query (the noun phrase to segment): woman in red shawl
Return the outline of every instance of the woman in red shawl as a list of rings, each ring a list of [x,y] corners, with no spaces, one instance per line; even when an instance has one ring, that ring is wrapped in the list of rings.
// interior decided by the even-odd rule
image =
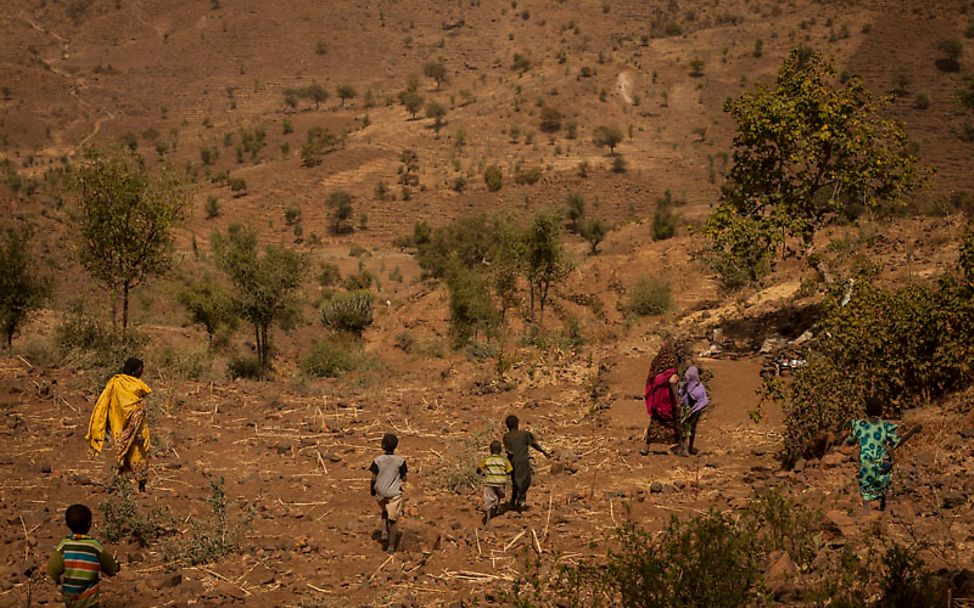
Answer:
[[[683,444],[680,425],[681,411],[678,393],[679,382],[677,353],[674,345],[668,342],[663,345],[652,361],[645,388],[645,401],[650,420],[645,439],[647,445],[639,452],[644,456],[649,454],[654,422],[673,430],[675,441],[678,445],[676,453],[680,455],[686,455],[686,448]]]

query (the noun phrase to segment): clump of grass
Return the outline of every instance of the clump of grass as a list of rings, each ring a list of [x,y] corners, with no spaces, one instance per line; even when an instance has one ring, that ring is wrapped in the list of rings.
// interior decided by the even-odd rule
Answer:
[[[663,314],[671,308],[671,286],[669,282],[659,278],[651,277],[641,277],[629,291],[629,298],[626,308],[631,314],[639,316],[653,316]]]

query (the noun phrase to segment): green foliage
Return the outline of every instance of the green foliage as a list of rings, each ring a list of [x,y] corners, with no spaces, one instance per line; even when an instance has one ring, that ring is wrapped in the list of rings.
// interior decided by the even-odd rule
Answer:
[[[442,62],[438,61],[428,61],[423,66],[423,72],[424,76],[435,80],[437,85],[437,90],[439,90],[443,82],[447,81],[447,73],[446,68]]]
[[[610,154],[614,154],[616,146],[623,141],[623,132],[618,128],[614,126],[604,126],[597,126],[593,133],[593,143],[599,147],[608,147]]]
[[[340,270],[336,264],[328,262],[323,262],[320,267],[318,278],[319,285],[323,287],[329,287],[338,284],[341,279],[341,275]]]
[[[209,195],[206,200],[205,207],[206,219],[213,219],[220,216],[221,212],[219,200],[216,196]]]
[[[313,82],[312,84],[305,87],[297,88],[289,88],[284,90],[285,103],[290,107],[296,107],[298,99],[307,99],[314,103],[316,110],[320,108],[320,104],[328,99],[329,95],[327,91],[322,85]]]
[[[416,115],[423,106],[424,101],[424,97],[414,90],[412,91],[406,91],[400,94],[400,100],[405,109],[409,112],[413,119],[415,119]]]
[[[583,196],[577,192],[573,192],[568,195],[566,202],[567,210],[567,216],[575,231],[579,231],[579,221],[584,217],[586,202]]]
[[[598,247],[609,231],[609,227],[605,223],[598,219],[588,219],[583,221],[579,229],[579,235],[588,242],[591,248],[589,254],[594,255],[598,253]]]
[[[522,75],[532,67],[532,63],[529,57],[520,53],[515,53],[513,59],[511,67],[512,70]]]
[[[665,240],[674,237],[677,231],[678,216],[674,211],[674,207],[681,206],[685,202],[673,199],[671,191],[666,189],[663,196],[657,199],[657,205],[653,215],[651,227],[651,232],[653,240]]]
[[[943,53],[944,56],[935,61],[936,65],[941,71],[948,72],[957,72],[961,69],[959,61],[963,53],[963,43],[957,38],[942,39],[937,45],[936,49]]]
[[[640,316],[653,316],[662,314],[669,310],[671,303],[671,285],[665,280],[653,277],[641,277],[630,290],[626,308],[632,314]]]
[[[536,183],[540,180],[542,173],[541,166],[535,166],[525,167],[520,164],[518,164],[515,169],[514,182],[519,185],[532,185]]]
[[[233,303],[223,287],[216,283],[207,275],[202,280],[186,286],[178,293],[177,298],[180,303],[189,313],[192,323],[202,326],[207,333],[208,343],[212,348],[214,344],[214,338],[218,333],[227,334],[236,329],[238,318],[234,309]]]
[[[353,86],[347,85],[339,85],[336,90],[336,94],[340,100],[340,106],[344,108],[345,101],[355,98],[357,95],[357,93]]]
[[[455,348],[461,348],[469,344],[479,336],[490,334],[500,321],[500,315],[491,297],[489,276],[483,273],[455,262],[449,269],[445,278],[450,294],[449,305],[451,334]]]
[[[327,326],[338,331],[348,332],[359,335],[373,323],[373,313],[375,297],[371,291],[363,289],[353,291],[337,293],[327,302],[323,305],[321,310],[322,322]]]
[[[203,380],[208,374],[212,366],[212,354],[208,348],[179,349],[179,350],[168,347],[163,350],[159,369],[164,377],[186,380]]]
[[[235,356],[228,361],[228,374],[231,379],[247,379],[256,380],[261,379],[264,373],[259,357],[245,356]]]
[[[346,136],[344,133],[337,135],[326,129],[319,127],[315,127],[308,130],[305,143],[303,145],[300,153],[302,160],[302,166],[309,168],[317,166],[321,164],[323,156],[344,147],[346,143]]]
[[[540,130],[545,133],[554,133],[560,130],[563,118],[563,116],[561,112],[555,108],[545,105],[540,112]]]
[[[132,330],[122,333],[114,331],[111,327],[86,313],[79,302],[70,306],[64,319],[57,327],[55,331],[56,342],[63,353],[83,357],[83,363],[95,368],[105,369],[114,371],[120,369],[126,358],[140,355],[148,340],[144,335]]]
[[[862,277],[832,293],[826,303],[824,315],[814,331],[820,338],[808,354],[808,364],[797,370],[787,392],[772,384],[768,391],[783,402],[786,420],[785,457],[791,461],[807,455],[815,439],[825,433],[838,432],[853,418],[861,416],[864,401],[871,396],[880,399],[891,411],[915,406],[927,400],[967,386],[974,380],[974,354],[969,346],[974,338],[974,288],[971,282],[970,258],[961,256],[963,277],[945,277],[936,282],[914,283],[891,290],[881,289]],[[967,236],[964,251],[970,251],[971,236]]]
[[[781,67],[774,83],[726,103],[725,109],[737,123],[732,167],[724,186],[719,205],[708,221],[705,231],[711,242],[715,270],[731,273],[721,281],[727,285],[758,278],[770,269],[771,254],[789,239],[798,239],[807,253],[817,229],[837,219],[855,217],[865,209],[899,208],[923,180],[905,134],[898,124],[880,117],[866,87],[855,77],[840,86],[834,83],[833,65],[806,47],[794,50]]]
[[[405,187],[413,186],[419,184],[419,158],[417,152],[413,149],[406,148],[400,152],[399,161],[400,163],[397,172],[399,183]]]
[[[128,149],[107,151],[87,149],[75,175],[79,223],[77,236],[80,248],[80,262],[85,269],[112,297],[114,323],[117,298],[122,297],[122,330],[128,329],[129,290],[139,286],[150,276],[162,274],[169,269],[172,260],[174,228],[182,219],[189,200],[185,189],[171,167],[163,165],[157,178],[150,177],[141,158]]]
[[[974,73],[967,73],[962,79],[960,88],[957,91],[958,100],[962,106],[969,110],[974,111]]]
[[[315,341],[308,352],[302,360],[300,366],[302,372],[307,375],[320,378],[324,377],[333,378],[338,377],[347,372],[359,369],[362,365],[365,359],[359,346],[349,341],[333,339]]]
[[[489,191],[494,192],[500,190],[503,184],[503,176],[500,166],[493,164],[486,168],[484,175],[484,181]]]
[[[331,193],[326,200],[326,205],[330,209],[332,221],[331,226],[332,231],[336,234],[341,234],[353,231],[352,221],[354,214],[354,210],[352,204],[352,196],[347,192],[339,190]]]
[[[18,229],[8,228],[3,235],[4,239],[0,243],[0,322],[2,326],[7,347],[11,347],[13,338],[19,328],[28,318],[31,313],[41,307],[51,294],[51,284],[48,278],[39,276],[37,269],[39,265],[31,252],[31,244],[33,232],[29,227],[23,226]]]
[[[915,551],[901,545],[893,543],[882,557],[882,575],[881,582],[882,596],[876,604],[876,608],[909,608],[923,606],[939,606],[948,605],[948,594],[944,582],[936,577],[933,572],[926,570],[923,561]]]
[[[559,217],[552,213],[542,213],[537,215],[524,234],[523,271],[530,287],[530,299],[531,309],[533,313],[535,301],[539,303],[540,317],[543,322],[545,308],[550,296],[551,288],[567,276],[571,269],[561,242],[562,228]]]
[[[100,531],[105,541],[115,544],[132,539],[142,547],[147,547],[169,532],[174,523],[172,519],[163,509],[156,507],[142,513],[133,497],[132,485],[133,481],[129,475],[116,475],[111,482],[108,497],[99,504],[98,509],[101,516]]]
[[[437,137],[443,125],[443,119],[446,114],[446,110],[442,105],[435,101],[429,101],[426,106],[426,114],[427,118],[432,118],[434,121],[433,127]]]
[[[703,76],[704,61],[699,58],[695,58],[689,62],[690,68],[690,76],[695,77],[699,77]]]
[[[299,316],[299,303],[297,291],[300,286],[308,264],[303,255],[279,246],[267,245],[261,255],[258,249],[256,231],[233,224],[226,235],[215,233],[212,241],[217,263],[227,275],[234,287],[232,297],[233,307],[239,315],[253,324],[258,357],[262,372],[266,372],[270,367],[271,353],[269,334],[270,327],[275,323],[286,329],[290,328]]]
[[[224,479],[221,477],[209,479],[211,494],[206,500],[213,513],[207,517],[193,517],[188,538],[175,539],[164,548],[165,561],[191,565],[198,565],[211,563],[234,553],[240,549],[239,540],[245,530],[250,527],[253,517],[253,509],[244,509],[242,513],[235,513],[237,521],[231,521],[231,514],[224,488]]]

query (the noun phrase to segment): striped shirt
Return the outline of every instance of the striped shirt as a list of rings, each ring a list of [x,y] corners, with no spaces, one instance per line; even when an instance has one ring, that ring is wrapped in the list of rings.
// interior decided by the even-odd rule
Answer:
[[[111,577],[119,571],[120,566],[99,541],[87,535],[73,534],[60,542],[56,547],[48,563],[48,573],[56,580],[61,581],[63,598],[68,608],[92,608],[98,606],[98,594],[99,576],[102,572]]]
[[[478,467],[478,472],[486,477],[484,483],[488,486],[501,487],[505,486],[512,470],[512,466],[507,458],[498,454],[492,454],[484,459]]]

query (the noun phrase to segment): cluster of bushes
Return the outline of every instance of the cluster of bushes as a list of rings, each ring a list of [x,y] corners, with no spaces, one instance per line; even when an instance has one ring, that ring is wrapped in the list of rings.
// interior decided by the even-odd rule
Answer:
[[[839,430],[851,419],[862,415],[866,397],[878,397],[893,411],[911,407],[969,385],[974,379],[974,351],[969,347],[974,339],[974,233],[969,233],[964,241],[958,274],[890,289],[880,288],[865,277],[859,277],[833,290],[826,303],[825,313],[814,332],[820,337],[807,354],[808,364],[796,371],[793,381],[785,392],[772,378],[769,388],[774,396],[783,401],[786,415],[785,457],[788,462],[806,456],[815,438]]]
[[[914,550],[894,544],[881,550],[871,546],[865,559],[847,550],[837,559],[814,563],[821,517],[817,512],[771,491],[737,514],[712,512],[687,519],[673,518],[661,534],[653,534],[630,521],[617,528],[612,547],[604,558],[561,567],[553,578],[541,575],[541,568],[516,581],[505,599],[522,608],[540,608],[544,606],[570,606],[574,608],[737,608],[741,606],[766,605],[773,595],[763,577],[773,560],[787,555],[807,585],[798,590],[805,600],[827,600],[834,605],[861,608],[868,606],[941,606],[946,599],[946,585],[926,569]]]
[[[343,148],[346,142],[347,134],[345,133],[336,134],[327,129],[316,127],[308,130],[305,143],[302,146],[300,153],[303,167],[314,167],[320,165],[323,156],[336,150]]]

